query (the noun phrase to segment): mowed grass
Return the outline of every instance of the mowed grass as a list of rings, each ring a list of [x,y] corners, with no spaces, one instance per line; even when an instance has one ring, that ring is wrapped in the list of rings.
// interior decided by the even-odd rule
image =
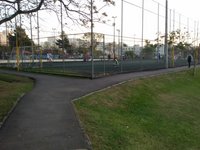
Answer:
[[[74,102],[75,107],[84,128],[92,143],[92,147],[96,150],[120,150],[118,149],[127,150],[200,150],[200,73],[197,72],[196,77],[192,76],[192,71],[185,71],[187,72],[174,73],[142,79],[139,79],[122,84],[83,98]]]
[[[33,82],[31,79],[23,77],[13,75],[5,74],[0,74],[0,122],[1,122],[11,109],[16,102],[17,100],[22,94],[27,92],[31,90],[33,86]]]

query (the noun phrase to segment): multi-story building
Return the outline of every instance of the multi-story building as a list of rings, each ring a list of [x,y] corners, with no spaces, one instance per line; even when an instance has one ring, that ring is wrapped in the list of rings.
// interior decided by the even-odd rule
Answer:
[[[137,56],[139,56],[141,51],[141,47],[138,45],[133,45],[135,46],[131,46],[123,47],[123,52],[129,51],[133,51]]]
[[[52,37],[48,37],[47,40],[47,41],[50,45],[51,46],[55,46],[56,39],[55,36],[50,36]]]

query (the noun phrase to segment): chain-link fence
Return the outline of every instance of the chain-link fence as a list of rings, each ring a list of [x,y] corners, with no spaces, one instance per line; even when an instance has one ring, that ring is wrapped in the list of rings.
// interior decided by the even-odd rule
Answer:
[[[113,34],[98,33],[94,32],[93,47],[91,48],[91,32],[74,34],[58,35],[55,28],[51,29],[53,36],[43,37],[33,38],[34,44],[31,46],[23,45],[19,45],[19,47],[14,47],[10,50],[0,52],[0,62],[1,66],[13,67],[20,70],[38,72],[89,77],[100,77],[120,73],[159,69],[166,68],[166,53],[164,49],[165,27],[165,5],[159,3],[153,0],[149,1],[143,1],[144,4],[137,0],[127,1],[129,0],[123,0],[123,5],[119,6],[122,8],[120,13],[114,19],[114,23],[107,28],[112,29]],[[198,33],[198,22],[183,15],[169,8],[168,13],[168,67],[175,67],[187,65],[187,58],[190,54],[193,58],[192,62],[199,63]],[[35,30],[39,30],[35,22]],[[42,30],[40,30],[40,36],[44,34]],[[102,26],[106,28],[106,23]],[[99,25],[97,22],[95,27]],[[36,37],[36,34],[32,37]]]
[[[141,39],[132,38],[128,37],[123,37],[124,44],[121,46],[121,37],[114,39],[112,35],[106,35],[98,33],[94,33],[93,49],[91,49],[91,44],[90,40],[91,34],[89,33],[83,33],[79,34],[68,35],[65,42],[67,42],[63,48],[59,41],[60,37],[49,37],[48,39],[49,43],[43,43],[40,47],[34,46],[24,46],[17,49],[14,47],[9,55],[8,53],[6,59],[1,61],[1,65],[15,68],[19,67],[19,70],[38,72],[57,74],[80,76],[87,77],[99,77],[121,73],[133,72],[147,70],[152,70],[164,68],[166,67],[165,60],[164,45],[150,45],[147,41],[143,48],[138,44],[141,43]],[[168,63],[169,67],[176,67],[180,66],[187,65],[187,56],[190,55],[199,60],[199,49],[193,49],[188,47],[188,49],[181,49],[175,46],[168,49],[169,54]],[[125,44],[126,43],[132,43],[132,46]],[[91,53],[93,50],[93,60]]]

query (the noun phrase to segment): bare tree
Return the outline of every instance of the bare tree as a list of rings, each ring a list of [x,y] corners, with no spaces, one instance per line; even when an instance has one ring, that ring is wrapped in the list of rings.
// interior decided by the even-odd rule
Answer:
[[[89,11],[87,11],[91,9],[90,5],[92,3],[90,2],[95,3],[95,1],[85,0],[0,0],[0,25],[5,22],[9,21],[16,17],[17,15],[24,14],[29,14],[44,9],[48,9],[57,13],[59,12],[58,4],[62,4],[63,5],[68,18],[76,22],[81,23],[85,25],[90,21],[89,18]],[[110,4],[114,5],[114,1],[112,0],[99,0],[99,2],[102,2],[103,6],[100,6],[99,10],[98,7],[94,5],[93,7],[94,11],[94,13],[98,13],[100,9],[106,5]],[[103,12],[102,15],[106,16],[106,13]],[[74,14],[77,14],[76,17],[75,19]]]

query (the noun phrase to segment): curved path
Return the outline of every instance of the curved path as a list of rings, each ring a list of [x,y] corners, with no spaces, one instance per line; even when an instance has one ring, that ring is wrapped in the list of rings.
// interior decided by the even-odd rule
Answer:
[[[92,80],[88,79],[83,79],[64,77],[53,76],[34,74],[18,72],[6,71],[0,70],[0,73],[9,73],[27,76],[32,77],[36,79],[36,84],[32,91],[27,94],[23,97],[0,130],[0,150],[61,150],[90,149],[86,139],[79,125],[78,119],[76,117],[71,101],[76,98],[97,90],[135,78],[154,75],[186,69],[186,67],[179,68],[171,69],[166,69],[154,71],[140,72],[135,73],[123,74]]]

